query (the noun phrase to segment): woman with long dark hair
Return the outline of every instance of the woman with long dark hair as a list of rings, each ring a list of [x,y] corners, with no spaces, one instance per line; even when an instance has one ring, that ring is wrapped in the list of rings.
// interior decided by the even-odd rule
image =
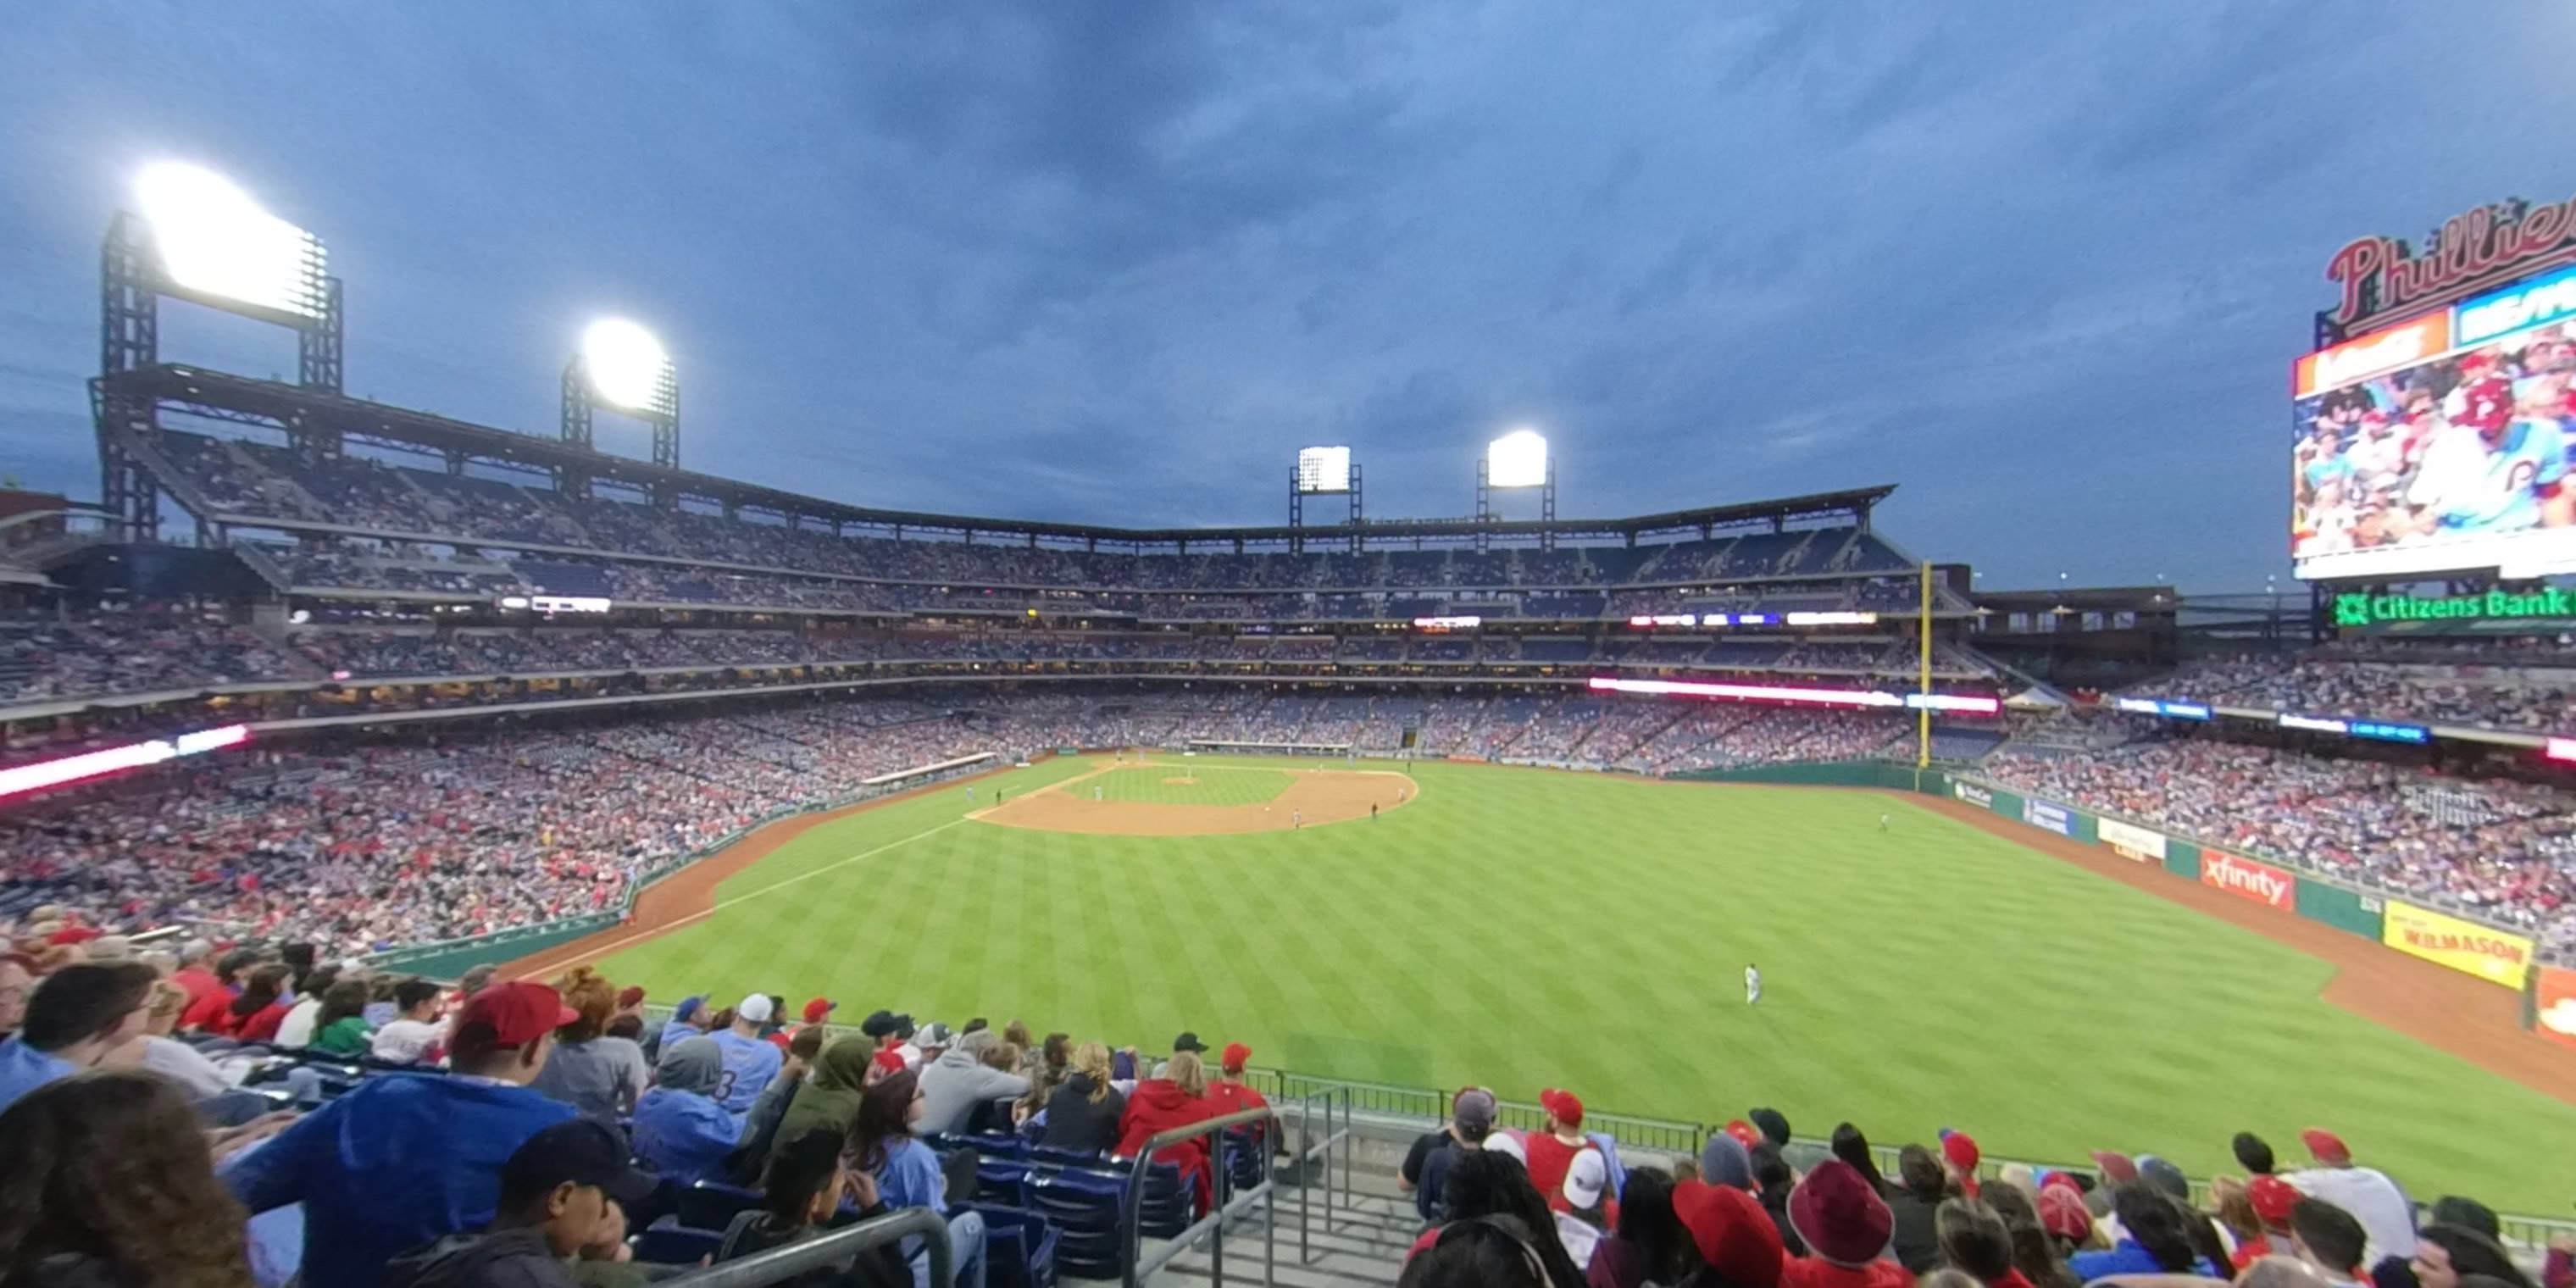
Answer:
[[[2435,1223],[2420,1230],[2411,1268],[2419,1288],[2460,1288],[2465,1277],[2484,1276],[2501,1281],[2516,1288],[2532,1288],[2529,1278],[2515,1265],[2500,1244],[2482,1232],[2463,1225]]]
[[[363,1013],[371,997],[371,985],[364,979],[342,979],[333,983],[322,996],[310,1049],[323,1054],[353,1057],[368,1054],[374,1029],[365,1021]]]
[[[1891,1196],[1893,1188],[1877,1168],[1873,1152],[1865,1136],[1854,1124],[1845,1121],[1835,1127],[1829,1141],[1830,1150],[1833,1156],[1855,1168],[1883,1200]]]
[[[2086,1284],[2109,1275],[2169,1273],[2223,1279],[2228,1276],[2198,1248],[2188,1226],[2204,1221],[2149,1184],[2130,1184],[2117,1188],[2111,1203],[2124,1235],[2110,1250],[2079,1253],[2069,1259],[2070,1270]]]
[[[2011,1238],[2014,1268],[2036,1288],[2081,1288],[2062,1261],[2030,1195],[2014,1185],[1987,1186],[1983,1200],[2001,1217]]]
[[[881,1201],[890,1209],[924,1207],[946,1219],[956,1282],[982,1283],[985,1231],[982,1215],[964,1208],[951,1212],[942,1165],[934,1152],[917,1138],[915,1125],[925,1109],[917,1074],[908,1070],[889,1075],[862,1091],[848,1135],[847,1154],[854,1169],[873,1176]],[[907,1239],[905,1251],[920,1288],[929,1288],[927,1253]]]
[[[269,963],[254,969],[247,978],[242,992],[221,1013],[218,1023],[220,1033],[245,1045],[273,1041],[290,1007],[285,995],[292,970],[283,963]]]
[[[1673,1208],[1674,1184],[1668,1172],[1649,1166],[1628,1169],[1615,1234],[1597,1244],[1585,1275],[1592,1288],[1640,1288],[1643,1284],[1676,1285],[1701,1262],[1695,1245]]]
[[[1408,1258],[1440,1242],[1443,1231],[1461,1223],[1493,1217],[1514,1222],[1526,1245],[1538,1256],[1551,1288],[1582,1288],[1587,1282],[1554,1234],[1555,1220],[1545,1198],[1538,1192],[1520,1160],[1501,1150],[1480,1149],[1463,1151],[1447,1173],[1443,1193],[1446,1221],[1417,1240]]]
[[[0,1280],[27,1288],[109,1283],[168,1288],[253,1288],[244,1232],[249,1215],[216,1179],[202,1124],[175,1082],[141,1071],[93,1071],[38,1087],[0,1113],[0,1211]]]

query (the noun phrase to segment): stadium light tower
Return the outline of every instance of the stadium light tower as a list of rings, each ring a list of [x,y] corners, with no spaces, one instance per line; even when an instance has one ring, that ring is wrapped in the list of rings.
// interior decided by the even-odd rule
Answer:
[[[1483,529],[1496,518],[1492,503],[1494,491],[1537,488],[1541,495],[1541,520],[1552,524],[1556,513],[1556,474],[1546,439],[1534,430],[1522,427],[1491,441],[1479,463],[1477,494],[1477,550],[1481,553],[1489,547],[1489,533]],[[1542,529],[1541,549],[1553,549],[1554,532]]]
[[[102,501],[131,537],[148,540],[158,529],[158,485],[134,459],[131,444],[150,442],[159,429],[157,400],[133,387],[132,375],[158,365],[158,302],[165,295],[295,330],[298,336],[298,384],[338,394],[344,381],[341,282],[328,274],[325,250],[319,237],[269,212],[235,182],[203,166],[162,160],[137,172],[131,190],[132,208],[115,214],[102,246],[101,368],[92,399],[102,468]],[[294,417],[284,427],[301,449],[337,451],[338,430]]]
[[[593,408],[604,408],[647,421],[653,428],[652,460],[657,466],[678,467],[679,405],[675,369],[662,344],[646,329],[630,320],[613,318],[596,321],[585,330],[577,353],[564,372],[562,391],[562,439],[586,448],[591,446]]]
[[[1358,554],[1363,544],[1359,528],[1363,521],[1362,472],[1347,446],[1320,446],[1301,449],[1292,468],[1289,496],[1289,518],[1291,551],[1303,553],[1302,527],[1305,498],[1310,495],[1346,494],[1349,498],[1348,523],[1351,528],[1349,549]]]

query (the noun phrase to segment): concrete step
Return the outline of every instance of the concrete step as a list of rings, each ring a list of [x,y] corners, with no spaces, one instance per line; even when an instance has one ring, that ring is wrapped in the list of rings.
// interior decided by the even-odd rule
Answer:
[[[1390,1288],[1401,1271],[1403,1255],[1421,1229],[1409,1198],[1397,1193],[1393,1171],[1355,1166],[1348,1191],[1340,1188],[1338,1170],[1332,1194],[1319,1183],[1305,1192],[1291,1185],[1277,1190],[1275,1215],[1258,1208],[1238,1215],[1223,1233],[1224,1281],[1230,1284],[1263,1283],[1266,1252],[1269,1271],[1266,1282],[1286,1288]],[[1153,1278],[1154,1282],[1188,1287],[1213,1284],[1215,1263],[1203,1238],[1200,1244],[1176,1255]],[[1142,1250],[1147,1257],[1168,1245],[1164,1240],[1146,1240]]]

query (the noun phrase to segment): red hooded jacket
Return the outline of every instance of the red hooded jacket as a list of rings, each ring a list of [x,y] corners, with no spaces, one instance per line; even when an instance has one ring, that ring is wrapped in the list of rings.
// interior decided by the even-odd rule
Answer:
[[[1138,1082],[1128,1098],[1120,1126],[1120,1136],[1115,1152],[1118,1157],[1134,1157],[1151,1137],[1162,1132],[1197,1123],[1219,1114],[1220,1107],[1203,1097],[1191,1097],[1170,1079],[1157,1078]],[[1195,1188],[1198,1208],[1204,1214],[1212,1199],[1212,1176],[1208,1137],[1201,1137],[1159,1150],[1155,1161],[1177,1164]]]

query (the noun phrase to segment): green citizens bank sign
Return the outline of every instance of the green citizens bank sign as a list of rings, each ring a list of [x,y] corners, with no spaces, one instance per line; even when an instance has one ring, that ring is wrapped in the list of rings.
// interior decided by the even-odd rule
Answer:
[[[2440,597],[2388,594],[2349,593],[2336,595],[2333,607],[2335,626],[2368,630],[2445,628],[2487,631],[2552,629],[2576,626],[2576,595],[2555,586],[2523,592],[2493,590],[2480,594]]]

